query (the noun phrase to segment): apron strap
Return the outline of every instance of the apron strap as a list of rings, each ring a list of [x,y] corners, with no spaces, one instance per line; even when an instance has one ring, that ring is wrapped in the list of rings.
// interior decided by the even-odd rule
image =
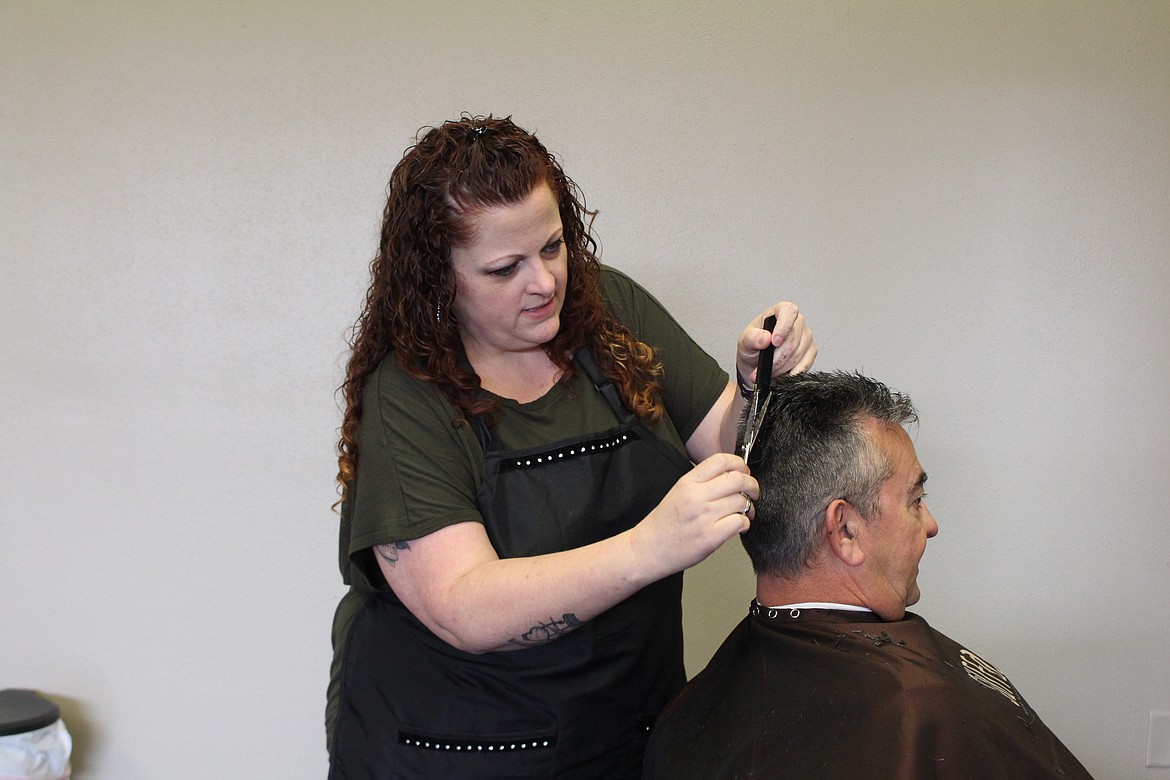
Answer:
[[[575,360],[585,372],[597,391],[603,396],[619,420],[623,420],[631,414],[622,401],[615,386],[610,378],[602,374],[596,363],[590,348],[586,345],[577,350],[574,356]]]
[[[480,446],[485,455],[490,449],[493,437],[482,417],[478,415],[473,418],[473,423]]]

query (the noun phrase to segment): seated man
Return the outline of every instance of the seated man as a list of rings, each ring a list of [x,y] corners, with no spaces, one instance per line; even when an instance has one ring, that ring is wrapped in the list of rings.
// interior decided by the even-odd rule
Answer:
[[[918,420],[910,399],[866,377],[841,373],[812,373],[778,379],[749,463],[762,491],[751,527],[742,539],[757,575],[757,599],[705,669],[661,715],[651,737],[643,777],[663,780],[733,778],[1089,778],[1087,771],[1041,721],[1009,680],[988,662],[930,627],[922,618],[905,610],[918,601],[917,570],[927,542],[939,530],[923,499],[926,477],[903,425]]]

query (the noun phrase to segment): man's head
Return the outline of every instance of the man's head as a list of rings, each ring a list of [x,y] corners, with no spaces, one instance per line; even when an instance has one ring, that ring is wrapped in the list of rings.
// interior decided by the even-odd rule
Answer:
[[[742,539],[759,578],[784,583],[787,591],[803,594],[800,600],[836,601],[868,607],[886,619],[897,619],[918,599],[917,568],[927,540],[938,528],[922,499],[925,477],[903,425],[918,420],[911,399],[861,375],[836,372],[803,374],[776,379],[762,428],[749,463],[762,488],[752,526]]]

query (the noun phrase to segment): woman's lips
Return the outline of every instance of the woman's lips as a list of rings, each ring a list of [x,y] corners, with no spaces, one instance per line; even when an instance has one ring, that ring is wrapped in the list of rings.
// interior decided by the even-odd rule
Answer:
[[[533,317],[541,317],[551,313],[555,300],[555,296],[539,306],[523,310],[526,315]]]

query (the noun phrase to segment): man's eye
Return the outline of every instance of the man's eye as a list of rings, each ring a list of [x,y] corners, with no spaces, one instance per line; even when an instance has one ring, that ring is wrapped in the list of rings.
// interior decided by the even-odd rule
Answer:
[[[918,497],[913,503],[917,506],[921,506],[927,494],[924,493]]]

